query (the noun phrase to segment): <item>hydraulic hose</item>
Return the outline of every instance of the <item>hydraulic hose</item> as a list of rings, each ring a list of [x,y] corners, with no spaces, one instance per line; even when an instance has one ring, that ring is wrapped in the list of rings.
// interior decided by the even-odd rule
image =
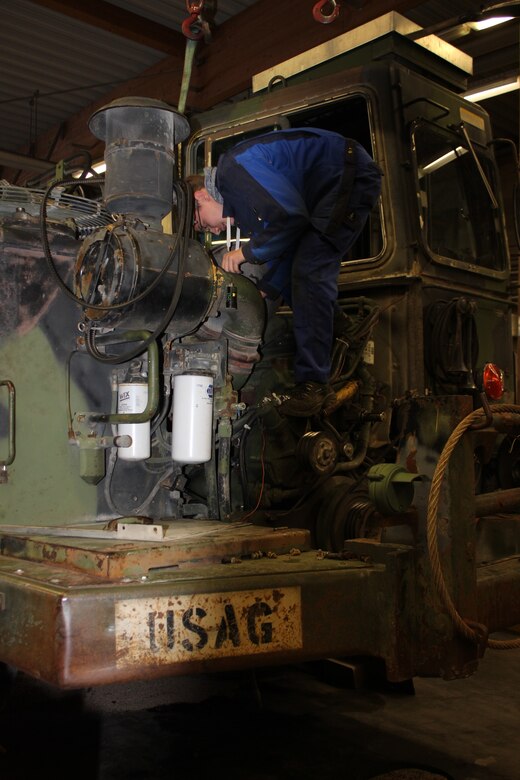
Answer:
[[[120,516],[132,515],[138,515],[144,512],[150,504],[163,485],[164,480],[168,478],[173,472],[173,466],[168,467],[165,471],[162,472],[147,495],[138,507],[133,506],[127,510],[121,510],[115,503],[113,498],[111,489],[117,458],[117,448],[113,447],[109,457],[105,482],[104,494],[106,503],[113,513]]]
[[[360,435],[356,452],[350,461],[338,463],[334,471],[334,474],[342,473],[355,470],[363,463],[367,454],[370,437],[371,421],[367,420],[362,426]],[[363,405],[365,414],[370,414],[373,410],[376,382],[374,378],[367,369],[361,366],[358,373],[362,383],[362,388],[360,392],[363,399]]]
[[[73,179],[63,179],[49,185],[43,196],[40,212],[40,226],[45,259],[52,276],[65,295],[83,308],[106,312],[125,308],[135,304],[147,297],[160,282],[169,269],[177,251],[181,235],[181,230],[177,233],[170,253],[158,275],[148,287],[132,299],[116,304],[111,305],[88,303],[74,293],[63,280],[57,271],[50,248],[47,229],[46,206],[48,198],[52,190],[58,186],[77,185],[79,180]],[[188,199],[190,210],[190,219],[183,221],[191,228],[191,199],[188,192]],[[89,179],[89,183],[104,183],[103,177]],[[174,186],[178,188],[178,182]],[[184,185],[187,189],[190,185]]]
[[[188,235],[192,219],[193,199],[191,195],[191,188],[183,182],[176,182],[177,202],[181,204],[178,232],[175,247],[179,246],[179,258],[175,286],[172,299],[163,318],[154,331],[137,347],[133,350],[120,356],[102,354],[96,346],[94,332],[92,326],[86,331],[86,348],[90,355],[99,362],[111,364],[120,364],[131,360],[144,352],[152,342],[157,340],[167,327],[174,314],[182,292],[186,262]],[[157,281],[166,270],[173,257],[173,250],[170,258],[154,281],[153,288]],[[149,286],[147,294],[151,291],[153,285]]]
[[[107,414],[99,413],[89,413],[88,417],[90,421],[99,422],[104,422],[112,424],[128,423],[129,424],[137,424],[147,422],[152,419],[157,410],[159,402],[159,360],[157,343],[151,340],[147,335],[147,331],[130,331],[119,335],[119,340],[124,341],[135,341],[142,340],[142,343],[147,343],[148,363],[148,398],[146,407],[142,412],[136,413],[126,413],[122,414],[114,413]]]

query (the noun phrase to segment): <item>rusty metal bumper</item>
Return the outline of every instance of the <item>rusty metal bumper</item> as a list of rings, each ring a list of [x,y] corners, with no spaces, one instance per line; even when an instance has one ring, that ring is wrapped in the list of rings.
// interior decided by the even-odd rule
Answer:
[[[344,560],[330,560],[313,551],[254,560],[244,560],[238,565],[207,564],[196,568],[172,568],[150,571],[148,575],[111,580],[54,565],[0,556],[0,660],[61,687],[72,688],[120,681],[285,663],[330,656],[367,655],[384,658],[390,679],[407,679],[413,675],[412,631],[413,591],[411,576],[412,554],[409,548],[383,544],[376,561],[362,556]]]

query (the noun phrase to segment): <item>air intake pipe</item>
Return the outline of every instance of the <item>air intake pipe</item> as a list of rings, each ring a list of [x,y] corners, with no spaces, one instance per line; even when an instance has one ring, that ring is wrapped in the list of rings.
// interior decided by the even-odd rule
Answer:
[[[105,142],[105,157],[106,167],[104,201],[112,213],[122,214],[152,223],[159,228],[161,220],[171,211],[173,177],[175,162],[175,148],[189,136],[190,128],[186,117],[162,101],[141,97],[125,97],[114,101],[98,110],[90,118],[89,127],[93,134]]]

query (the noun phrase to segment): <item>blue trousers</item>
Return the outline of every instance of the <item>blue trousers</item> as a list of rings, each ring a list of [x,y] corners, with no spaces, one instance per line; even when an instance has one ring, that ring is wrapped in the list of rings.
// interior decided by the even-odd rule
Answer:
[[[281,263],[288,278],[281,292],[283,299],[293,309],[293,323],[296,351],[294,366],[294,379],[296,383],[312,380],[321,383],[327,383],[330,377],[334,311],[337,304],[338,276],[342,259],[355,242],[362,230],[371,211],[378,199],[381,187],[381,175],[376,165],[371,163],[358,171],[343,218],[335,221],[334,229],[329,232],[324,232],[311,228],[302,235],[295,249],[290,254],[277,261],[276,275],[280,279]]]

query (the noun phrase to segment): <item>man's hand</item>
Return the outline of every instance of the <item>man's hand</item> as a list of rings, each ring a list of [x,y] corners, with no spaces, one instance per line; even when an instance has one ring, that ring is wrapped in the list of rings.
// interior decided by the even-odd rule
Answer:
[[[241,248],[224,253],[222,263],[222,268],[226,271],[230,272],[239,273],[240,266],[245,260],[243,253]]]

